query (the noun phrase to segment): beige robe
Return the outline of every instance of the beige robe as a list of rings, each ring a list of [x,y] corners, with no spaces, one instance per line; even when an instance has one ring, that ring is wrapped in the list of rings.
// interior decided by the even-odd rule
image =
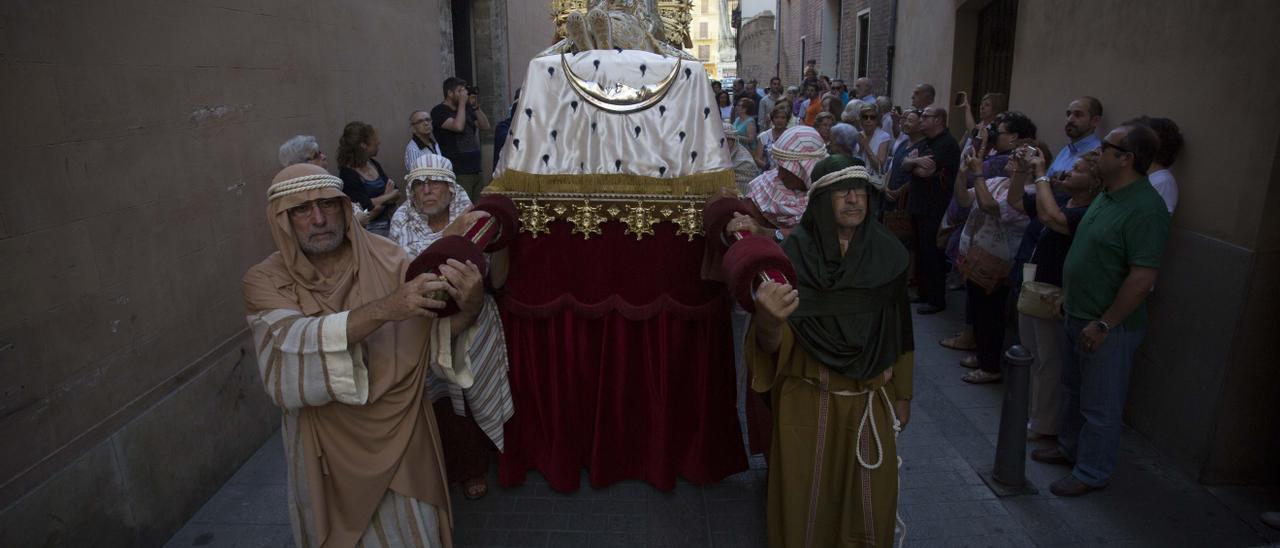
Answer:
[[[784,327],[778,354],[766,355],[756,343],[756,325],[751,324],[745,345],[747,363],[753,375],[753,390],[772,393],[774,428],[771,443],[767,510],[769,543],[772,548],[891,546],[893,542],[898,492],[898,467],[891,401],[911,398],[913,352],[904,353],[892,367],[893,379],[887,384],[880,378],[866,383],[837,374],[814,360],[796,340],[790,326]],[[869,404],[872,414],[862,423]],[[825,412],[825,429],[818,428]]]

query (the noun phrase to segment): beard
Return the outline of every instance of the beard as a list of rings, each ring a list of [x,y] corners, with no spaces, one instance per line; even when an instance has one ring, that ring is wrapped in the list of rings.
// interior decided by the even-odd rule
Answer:
[[[340,218],[334,223],[333,230],[337,237],[332,238],[325,242],[317,243],[312,243],[309,241],[300,240],[299,244],[304,254],[310,256],[327,254],[337,250],[346,241],[345,233],[346,223],[345,218]]]
[[[432,207],[424,207],[420,208],[424,214],[425,214],[429,217],[434,217],[439,215],[448,210],[449,204],[447,203],[441,202]]]

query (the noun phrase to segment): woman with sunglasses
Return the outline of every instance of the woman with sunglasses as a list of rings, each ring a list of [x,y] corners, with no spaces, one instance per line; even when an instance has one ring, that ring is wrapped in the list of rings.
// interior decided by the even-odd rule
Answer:
[[[880,118],[878,110],[874,104],[862,103],[858,111],[858,126],[860,130],[855,151],[855,156],[863,160],[869,169],[874,173],[881,173],[888,157],[892,137],[880,127]]]

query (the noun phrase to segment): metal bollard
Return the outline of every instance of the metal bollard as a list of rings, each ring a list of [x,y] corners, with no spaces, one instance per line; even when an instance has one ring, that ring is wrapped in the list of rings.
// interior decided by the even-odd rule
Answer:
[[[1027,482],[1025,475],[1026,440],[1029,402],[1029,387],[1030,367],[1034,360],[1029,351],[1018,344],[1007,350],[1004,356],[1004,396],[995,459],[988,485],[1000,495],[1014,495],[1035,491]]]

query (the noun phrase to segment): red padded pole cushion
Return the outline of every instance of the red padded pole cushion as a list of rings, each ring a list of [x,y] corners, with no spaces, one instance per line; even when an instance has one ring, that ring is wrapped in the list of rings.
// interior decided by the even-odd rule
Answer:
[[[759,274],[764,271],[777,271],[783,274],[787,280],[796,280],[795,269],[779,245],[769,239],[758,235],[751,235],[732,244],[724,258],[724,269],[730,291],[744,309],[751,313],[755,312],[754,301],[752,297],[752,291],[759,282]]]
[[[706,241],[718,251],[724,251],[725,246],[724,231],[726,226],[734,217],[734,212],[749,216],[750,210],[741,198],[735,197],[724,197],[707,203],[704,207],[703,214],[704,229],[707,236]]]
[[[463,262],[470,261],[477,266],[482,277],[486,275],[487,267],[484,256],[479,247],[461,236],[454,235],[445,237],[432,244],[412,261],[406,273],[405,281],[409,281],[423,273],[440,274],[439,267],[451,258]],[[458,312],[459,308],[452,298],[445,295],[446,307],[437,311],[438,316],[446,317]]]
[[[504,248],[513,241],[518,231],[518,222],[519,214],[515,203],[508,197],[498,194],[488,194],[481,197],[475,204],[475,210],[488,212],[497,223],[500,229],[496,237],[492,239],[484,249],[487,252],[493,252]]]

